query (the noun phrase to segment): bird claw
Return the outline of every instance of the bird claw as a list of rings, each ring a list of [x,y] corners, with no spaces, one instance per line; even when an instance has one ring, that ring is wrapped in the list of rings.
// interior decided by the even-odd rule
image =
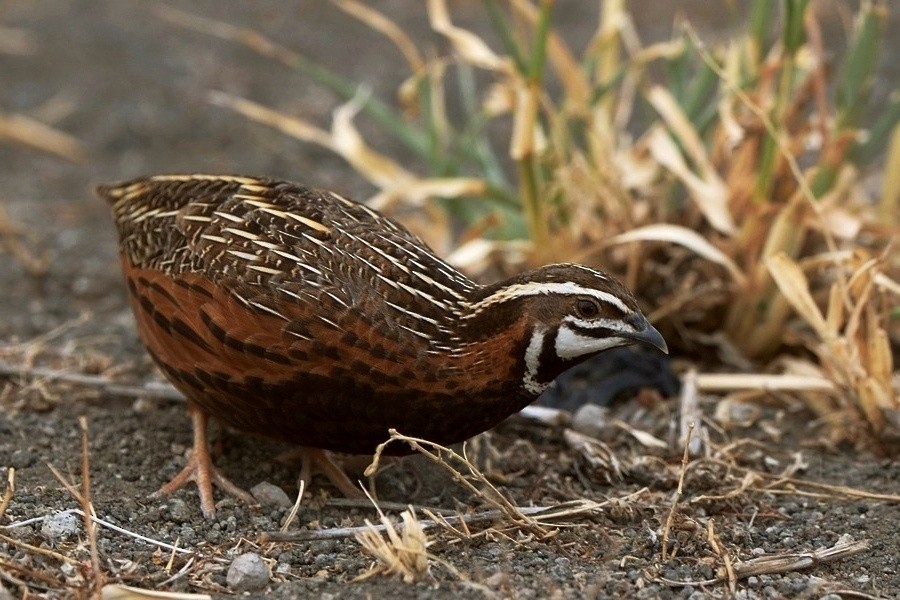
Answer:
[[[198,488],[201,504],[201,510],[205,518],[214,520],[216,511],[213,490],[213,485],[252,506],[258,504],[253,496],[230,481],[212,463],[206,434],[208,415],[199,407],[189,404],[189,412],[191,417],[193,433],[193,449],[187,463],[181,471],[166,484],[149,497],[158,498],[164,495],[168,495],[184,487],[189,482],[194,481]]]
[[[330,454],[324,450],[307,447],[300,447],[275,457],[279,462],[286,463],[299,459],[301,463],[300,479],[308,485],[314,471],[323,475],[347,498],[358,499],[365,497],[360,488],[357,487],[342,468],[334,462]]]
[[[252,506],[258,503],[251,494],[239,487],[223,475],[211,462],[207,452],[205,460],[194,452],[182,470],[166,484],[149,496],[154,499],[169,495],[182,488],[192,481],[197,485],[200,498],[201,510],[205,518],[214,520],[216,511],[213,493],[213,485]]]

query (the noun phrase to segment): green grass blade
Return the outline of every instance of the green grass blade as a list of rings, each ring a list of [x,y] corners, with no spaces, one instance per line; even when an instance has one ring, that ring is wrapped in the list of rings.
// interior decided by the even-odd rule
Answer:
[[[753,77],[757,72],[765,54],[765,49],[769,47],[770,31],[773,16],[776,12],[777,0],[756,0],[750,14],[749,33],[749,42],[751,47],[750,66]]]
[[[487,10],[493,27],[499,36],[505,51],[513,60],[518,71],[523,74],[527,72],[527,66],[521,46],[521,43],[516,40],[513,32],[510,26],[510,20],[503,12],[498,5],[497,0],[483,0]]]
[[[790,56],[794,55],[803,45],[806,39],[804,22],[809,0],[784,0],[785,14],[785,20],[782,32],[782,39],[786,54]]]
[[[877,52],[882,39],[886,17],[886,10],[867,5],[862,8],[859,17],[857,32],[853,39],[842,64],[836,81],[836,101],[839,113],[838,120],[838,128],[853,127],[858,124],[863,106],[868,99],[872,86],[877,65]]]
[[[873,126],[869,129],[863,141],[857,143],[849,152],[849,158],[857,164],[863,166],[869,164],[881,155],[888,143],[900,120],[900,93],[895,93],[882,113],[877,119]]]
[[[531,82],[538,82],[542,80],[546,61],[546,50],[549,37],[550,25],[552,16],[553,0],[543,0],[541,3],[540,11],[536,27],[534,45],[532,49],[532,54],[527,71],[528,77]]]

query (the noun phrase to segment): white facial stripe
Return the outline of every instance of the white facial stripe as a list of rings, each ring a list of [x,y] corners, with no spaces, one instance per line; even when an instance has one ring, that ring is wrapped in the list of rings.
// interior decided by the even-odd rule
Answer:
[[[526,368],[523,380],[523,385],[526,390],[536,394],[540,394],[549,386],[549,382],[545,384],[537,382],[537,373],[539,366],[539,360],[543,345],[546,332],[546,329],[538,327],[534,330],[528,346],[525,353],[525,362]]]
[[[604,329],[619,332],[623,332],[634,333],[634,328],[625,322],[619,319],[603,319],[585,320],[571,315],[564,318],[564,323],[570,323],[578,327],[585,329]]]
[[[472,314],[476,314],[488,306],[523,297],[545,294],[580,295],[592,297],[615,307],[624,313],[628,314],[632,312],[619,298],[609,293],[594,289],[584,287],[573,282],[552,282],[516,284],[503,288],[472,306]]]
[[[565,360],[569,360],[622,345],[627,343],[626,339],[615,337],[596,338],[583,335],[563,324],[558,331],[555,342],[555,349],[558,357]]]

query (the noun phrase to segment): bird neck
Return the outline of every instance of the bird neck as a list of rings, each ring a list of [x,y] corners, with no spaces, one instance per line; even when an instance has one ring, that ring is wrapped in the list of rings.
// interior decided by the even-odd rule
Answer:
[[[449,328],[455,333],[445,355],[446,375],[464,379],[468,388],[473,385],[514,387],[517,396],[535,398],[560,374],[570,365],[563,365],[556,355],[554,343],[558,328],[544,323],[530,309],[532,294],[522,293],[521,278],[473,289],[454,315]]]

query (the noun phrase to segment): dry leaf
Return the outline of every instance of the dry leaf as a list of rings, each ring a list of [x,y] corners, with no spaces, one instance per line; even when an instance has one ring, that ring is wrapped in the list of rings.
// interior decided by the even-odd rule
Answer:
[[[677,146],[666,131],[656,126],[648,136],[647,143],[653,157],[663,166],[673,173],[688,189],[692,198],[702,213],[714,228],[723,233],[731,235],[735,230],[734,222],[727,206],[728,192],[726,185],[718,176],[703,178],[690,170]]]
[[[837,335],[837,331],[831,329],[816,304],[809,291],[808,283],[800,267],[785,252],[780,252],[767,258],[765,263],[775,282],[786,299],[803,319],[815,330],[820,339],[827,343],[833,340]]]
[[[377,210],[384,210],[390,208],[398,201],[402,199],[404,203],[413,206],[420,206],[429,198],[437,197],[448,198],[457,198],[467,196],[483,196],[487,189],[487,184],[483,179],[459,177],[461,178],[431,178],[402,181],[398,184],[385,189],[370,199],[367,204]]]
[[[333,113],[332,138],[333,149],[349,162],[353,168],[379,188],[390,188],[413,181],[417,178],[395,161],[369,147],[353,124],[353,119],[362,107],[364,101],[358,96],[352,100],[338,107]]]
[[[494,53],[482,39],[470,31],[454,26],[452,23],[444,0],[428,0],[428,10],[431,27],[437,32],[443,35],[450,41],[454,48],[466,62],[478,67],[490,70],[507,72],[510,70],[507,61]]]
[[[725,391],[748,390],[781,391],[805,391],[828,392],[833,391],[837,388],[832,381],[824,377],[787,374],[782,375],[772,374],[724,374],[720,373],[708,374],[697,374],[697,388],[701,391]]]
[[[617,420],[611,422],[628,433],[644,446],[650,448],[665,449],[669,448],[666,442],[647,432],[636,428],[624,422]]]
[[[640,241],[655,241],[675,243],[684,246],[699,255],[726,268],[732,276],[736,283],[743,285],[747,279],[737,264],[721,251],[707,241],[704,237],[692,230],[678,225],[660,224],[641,227],[615,236],[604,243],[609,245]]]

